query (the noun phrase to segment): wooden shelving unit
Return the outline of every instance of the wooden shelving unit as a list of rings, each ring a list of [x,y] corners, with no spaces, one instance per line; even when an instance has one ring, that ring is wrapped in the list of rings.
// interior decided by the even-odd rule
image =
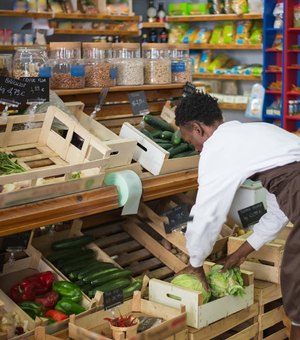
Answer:
[[[0,10],[0,16],[15,17],[20,17],[39,18],[44,18],[49,19],[54,18],[54,13],[50,12],[25,12],[9,10]]]
[[[224,14],[202,15],[180,16],[168,16],[167,18],[167,22],[190,22],[209,21],[222,21],[231,20],[229,21],[236,20],[234,21],[241,20],[262,20],[263,16],[260,14],[254,14],[250,13],[248,14],[239,15],[235,14]]]
[[[195,49],[193,50],[200,49],[223,50],[262,50],[262,44],[249,44],[245,45],[231,44],[230,45],[224,44],[190,44],[190,49]]]
[[[247,104],[230,103],[220,103],[219,105],[221,109],[231,110],[244,111],[246,110],[247,106]]]
[[[59,35],[100,35],[98,34],[105,35],[111,35],[130,36],[137,36],[139,35],[139,31],[131,31],[107,30],[91,29],[93,30],[77,29],[62,29],[56,28],[58,29],[54,29],[54,34]]]
[[[141,24],[141,28],[165,28],[169,25],[167,23],[153,22],[154,23],[148,22],[144,22],[142,23]]]
[[[0,51],[13,51],[17,48],[19,47],[30,48],[39,48],[43,47],[48,48],[48,45],[27,45],[23,44],[25,45],[0,45]]]
[[[198,73],[194,73],[193,76],[193,78],[198,79],[211,79],[230,80],[240,80],[257,81],[261,81],[261,77],[260,76],[244,75],[224,74],[216,74]]]

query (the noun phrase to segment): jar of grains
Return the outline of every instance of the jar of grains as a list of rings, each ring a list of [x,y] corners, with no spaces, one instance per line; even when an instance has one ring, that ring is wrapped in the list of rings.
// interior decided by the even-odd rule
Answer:
[[[81,59],[81,42],[50,42],[49,45],[49,58],[52,59]]]
[[[112,43],[93,42],[93,43],[82,43],[83,51],[83,57],[85,61],[85,87],[106,87],[115,86],[116,84],[117,71],[115,65],[114,67],[111,60],[112,58]]]
[[[48,60],[46,50],[45,48],[26,48],[20,47],[16,48],[16,52],[13,59],[13,76],[18,79],[22,77],[39,77],[39,69],[46,64]]]
[[[9,77],[12,75],[12,55],[10,54],[0,54],[0,76]]]
[[[169,53],[171,60],[171,71],[172,83],[186,83],[187,81],[192,82],[191,61],[189,57],[189,45],[187,44],[172,44],[170,45],[169,46]]]
[[[79,59],[71,59],[67,60],[63,59],[55,59],[50,61],[50,65],[52,69],[52,75],[50,79],[50,89],[77,89],[85,87],[85,68],[83,60]]]
[[[168,44],[160,43],[144,43],[142,47],[144,62],[144,72],[145,84],[164,84],[171,83],[171,62],[169,57]]]
[[[112,43],[113,51],[113,63],[117,69],[117,85],[123,85],[127,86],[136,85],[144,85],[143,61],[140,54],[140,45],[137,43]]]

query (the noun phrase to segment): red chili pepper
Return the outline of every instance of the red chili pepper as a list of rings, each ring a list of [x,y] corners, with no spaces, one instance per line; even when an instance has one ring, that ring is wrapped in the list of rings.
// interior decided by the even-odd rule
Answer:
[[[68,315],[65,314],[59,311],[50,309],[51,310],[48,310],[45,314],[45,316],[53,319],[56,321],[60,321],[64,320],[68,318]]]
[[[131,315],[127,315],[129,316],[122,316],[114,318],[104,318],[104,320],[108,321],[112,325],[116,327],[129,327],[135,325],[137,322],[136,318],[135,318]]]
[[[35,298],[35,294],[33,290],[33,287],[28,285],[22,288],[19,283],[15,285],[10,288],[10,297],[17,303],[24,301],[33,301]]]
[[[59,298],[59,294],[56,292],[52,291],[47,293],[43,296],[34,299],[35,302],[40,302],[46,308],[51,308],[55,306]]]

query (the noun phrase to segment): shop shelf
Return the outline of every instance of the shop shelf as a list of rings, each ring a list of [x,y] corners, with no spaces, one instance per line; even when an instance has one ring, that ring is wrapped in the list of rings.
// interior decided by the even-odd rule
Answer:
[[[213,79],[232,80],[242,80],[255,81],[259,81],[261,80],[261,76],[245,75],[226,74],[215,74],[199,73],[195,73],[191,76],[193,76],[193,78],[206,79]]]
[[[236,14],[225,14],[201,15],[179,16],[168,16],[167,18],[167,22],[189,22],[210,21],[216,21],[237,20],[259,20],[263,19],[262,15],[257,13],[249,13],[247,14],[238,15]]]
[[[242,45],[236,44],[211,44],[190,44],[190,49],[208,49],[227,50],[261,50],[262,48],[262,44],[246,44]]]
[[[281,91],[273,90],[266,90],[265,93],[270,94],[276,94],[280,95],[283,93]]]
[[[281,53],[282,51],[282,50],[274,48],[269,48],[265,49],[265,52],[272,52]]]
[[[141,24],[141,28],[165,28],[169,25],[167,23],[153,22],[154,23],[148,22],[144,22],[142,23]]]
[[[139,35],[139,31],[131,31],[105,30],[93,29],[89,30],[81,29],[62,29],[56,28],[58,29],[54,29],[54,34],[59,35],[100,35],[98,34],[105,35],[110,35],[129,36],[137,36]]]
[[[287,115],[286,118],[288,120],[300,120],[300,114],[298,114],[296,115],[291,116]]]
[[[26,12],[10,10],[0,10],[0,16],[15,17],[20,17],[39,18],[46,18],[50,19],[54,17],[54,13],[50,12]]]

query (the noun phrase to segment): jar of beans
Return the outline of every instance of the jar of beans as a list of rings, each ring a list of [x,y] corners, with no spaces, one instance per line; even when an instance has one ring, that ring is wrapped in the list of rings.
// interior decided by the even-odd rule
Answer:
[[[144,61],[144,72],[145,84],[164,84],[171,83],[171,62],[169,57],[168,44],[158,43],[146,43],[142,45],[142,49]]]
[[[81,57],[81,42],[50,42],[49,45],[49,58],[52,59],[80,59]]]
[[[85,61],[85,86],[94,88],[97,87],[110,87],[116,85],[117,71],[116,67],[112,63],[112,43],[96,42],[82,44],[83,50],[83,57]]]
[[[0,76],[8,77],[12,76],[12,55],[10,54],[0,54]]]
[[[143,61],[140,54],[140,45],[137,43],[115,43],[112,45],[113,49],[113,63],[117,69],[117,85],[123,86],[139,85],[144,85]]]
[[[183,83],[190,82],[192,81],[191,62],[190,58],[189,57],[189,45],[187,44],[170,44],[169,47],[170,56],[171,60],[171,71],[172,83]]]

